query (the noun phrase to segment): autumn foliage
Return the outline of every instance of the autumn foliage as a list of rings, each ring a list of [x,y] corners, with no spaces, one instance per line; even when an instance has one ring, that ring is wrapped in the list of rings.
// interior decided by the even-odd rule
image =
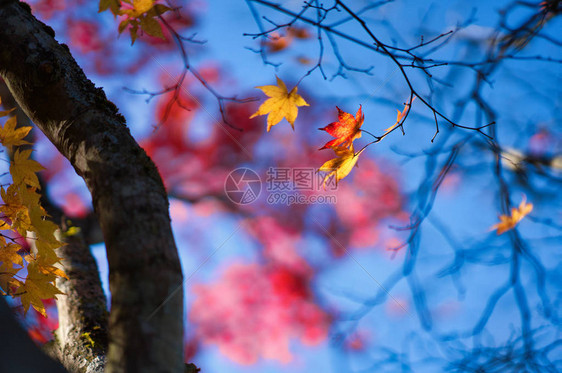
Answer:
[[[330,317],[316,304],[308,284],[312,273],[310,268],[304,268],[300,271],[275,264],[263,266],[256,264],[232,264],[218,280],[212,284],[195,286],[193,290],[197,298],[192,306],[189,319],[198,326],[197,335],[203,343],[217,345],[222,353],[240,364],[253,364],[261,358],[278,360],[287,363],[293,358],[289,346],[292,339],[297,339],[308,345],[315,345],[324,340],[327,335]]]
[[[12,183],[6,188],[0,187],[0,195],[3,202],[0,206],[2,230],[0,237],[0,293],[20,299],[25,313],[31,306],[45,317],[46,312],[43,300],[52,298],[57,294],[61,294],[54,284],[56,277],[66,277],[63,270],[57,265],[60,261],[54,250],[62,245],[55,236],[57,226],[49,220],[46,212],[40,205],[38,192],[40,184],[36,173],[44,168],[30,157],[33,151],[16,149],[12,151],[15,147],[29,144],[25,139],[32,127],[17,127],[15,115],[6,119],[0,131],[0,143],[11,153],[10,172]],[[21,241],[29,239],[30,247]],[[10,112],[1,112],[1,116],[7,116]]]

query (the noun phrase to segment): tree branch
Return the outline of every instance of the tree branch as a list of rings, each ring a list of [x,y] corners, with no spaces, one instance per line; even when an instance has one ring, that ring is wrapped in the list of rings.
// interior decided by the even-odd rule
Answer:
[[[106,301],[101,284],[99,273],[96,262],[84,240],[80,232],[70,234],[64,221],[63,224],[63,233],[59,240],[67,244],[57,250],[57,255],[63,258],[62,264],[69,279],[61,278],[57,279],[57,287],[65,294],[57,296],[57,305],[59,320],[59,327],[56,332],[55,348],[57,357],[70,372],[103,372],[108,342],[108,331],[107,327],[108,315]]]

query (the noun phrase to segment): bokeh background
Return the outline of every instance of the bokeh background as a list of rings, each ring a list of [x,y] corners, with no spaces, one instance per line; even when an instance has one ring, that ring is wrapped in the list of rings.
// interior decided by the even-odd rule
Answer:
[[[127,30],[119,36],[116,19],[108,12],[99,13],[96,1],[32,0],[33,14],[54,28],[58,41],[66,43],[90,79],[102,87],[126,118],[132,133],[158,166],[170,194],[170,212],[185,277],[186,359],[208,372],[311,372],[557,371],[561,369],[560,320],[562,257],[562,126],[561,19],[560,2],[484,1],[344,1],[396,58],[383,53],[363,27],[337,2],[195,0],[166,3],[179,9],[164,16],[166,41],[143,34],[132,46]],[[431,106],[416,99],[402,128],[366,148],[353,171],[332,190],[320,189],[316,173],[312,190],[294,190],[294,169],[316,170],[334,155],[330,150],[318,150],[332,137],[317,129],[337,120],[336,106],[353,114],[361,107],[366,118],[362,128],[378,137],[395,122],[397,112],[410,100],[412,89]],[[85,224],[92,214],[88,192],[81,178],[36,129],[35,158],[48,168],[42,174],[48,198],[70,218]],[[285,120],[266,133],[266,117],[249,118],[266,97],[256,86],[275,84],[277,76],[311,105],[300,109],[293,131]],[[225,193],[224,186],[229,174],[240,167],[255,171],[262,180],[261,194],[249,204],[236,204]],[[47,342],[56,323],[56,307],[51,303],[48,320],[31,310],[25,321],[37,342]],[[524,199],[533,204],[533,210],[512,230],[499,236],[491,227]],[[90,241],[108,298],[107,265],[103,244],[92,232]],[[307,203],[321,195],[336,197],[328,203],[279,204],[279,196],[302,196]],[[288,170],[285,189],[281,189],[271,170]],[[462,129],[439,117],[437,134],[433,107]],[[364,132],[355,147],[366,145],[375,139]]]

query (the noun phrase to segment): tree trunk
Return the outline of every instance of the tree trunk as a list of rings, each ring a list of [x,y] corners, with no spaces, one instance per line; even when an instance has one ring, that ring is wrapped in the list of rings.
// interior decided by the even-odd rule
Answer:
[[[107,306],[100,279],[98,267],[80,232],[72,232],[67,229],[65,221],[62,228],[63,232],[58,239],[66,244],[57,250],[57,255],[63,259],[61,263],[69,279],[57,278],[57,287],[66,295],[57,296],[57,304],[59,324],[51,352],[70,372],[83,373],[102,373],[104,369],[108,341]]]
[[[92,195],[93,205],[103,231],[110,271],[111,311],[109,321],[109,341],[106,372],[181,372],[183,368],[183,310],[183,298],[181,269],[170,225],[167,195],[155,166],[131,136],[123,118],[101,89],[88,80],[71,56],[67,47],[56,42],[53,31],[32,16],[27,5],[13,0],[0,0],[0,73],[16,100],[26,113],[71,163],[79,175],[83,177]]]

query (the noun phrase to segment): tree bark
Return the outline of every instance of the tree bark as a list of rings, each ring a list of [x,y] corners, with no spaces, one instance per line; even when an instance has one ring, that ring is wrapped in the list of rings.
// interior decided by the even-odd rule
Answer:
[[[66,226],[66,222],[62,222],[62,233],[58,239],[66,244],[57,250],[57,255],[62,258],[62,265],[68,278],[58,278],[56,282],[57,287],[65,294],[57,297],[57,304],[59,323],[52,351],[55,356],[69,372],[92,373],[102,373],[104,369],[108,339],[107,310],[106,299],[104,295],[96,262],[84,240],[80,232],[70,232]]]
[[[71,55],[67,47],[56,42],[53,31],[32,16],[27,5],[14,0],[0,0],[0,73],[18,103],[26,113],[71,163],[79,175],[83,177],[92,195],[93,206],[99,218],[106,246],[110,272],[111,310],[109,320],[109,341],[106,372],[181,372],[183,368],[183,298],[181,269],[170,225],[167,195],[159,175],[153,163],[133,139],[116,107],[106,97],[103,91],[88,80]]]

